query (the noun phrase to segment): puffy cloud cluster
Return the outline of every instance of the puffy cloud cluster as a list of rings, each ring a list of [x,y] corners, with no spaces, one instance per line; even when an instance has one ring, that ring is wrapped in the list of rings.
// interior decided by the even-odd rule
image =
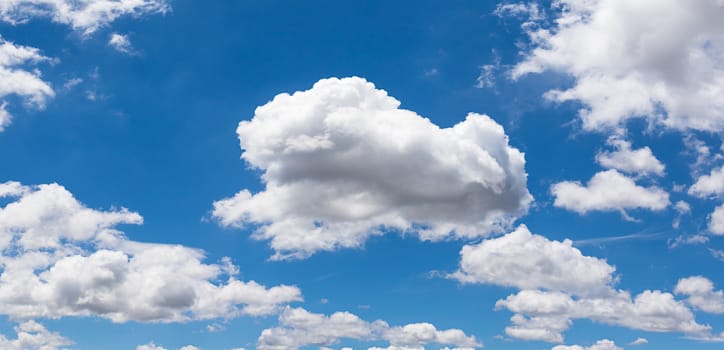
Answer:
[[[635,296],[626,291],[614,289],[617,279],[614,275],[616,269],[604,260],[583,255],[569,240],[561,242],[549,240],[542,236],[533,234],[522,224],[517,230],[500,237],[486,240],[476,245],[468,245],[462,248],[459,270],[449,276],[465,283],[480,283],[520,288],[519,292],[497,302],[496,309],[506,309],[514,313],[510,326],[506,328],[506,334],[514,338],[561,343],[564,339],[562,333],[571,327],[574,319],[587,319],[601,323],[654,332],[679,332],[694,337],[705,337],[710,335],[710,326],[697,323],[691,310],[682,302],[675,299],[674,295],[660,291],[645,291]]]
[[[26,22],[36,17],[50,18],[54,22],[71,26],[75,30],[81,31],[87,35],[123,16],[129,15],[136,16],[159,13],[165,13],[171,9],[166,0],[5,0],[0,3],[0,19],[13,24]]]
[[[568,240],[561,242],[549,240],[543,236],[532,234],[524,224],[515,230],[501,237],[484,241],[476,245],[465,245],[461,252],[460,270],[450,276],[464,283],[484,283],[528,289],[560,290],[578,294],[595,294],[608,291],[609,286],[614,280],[615,267],[608,264],[605,260],[583,255],[580,250],[572,246],[572,241]]]
[[[391,327],[386,322],[379,320],[372,322],[364,321],[357,316],[348,312],[339,312],[329,315],[311,313],[301,308],[288,308],[279,316],[279,326],[263,330],[258,340],[257,349],[262,350],[295,350],[305,346],[330,346],[338,343],[342,339],[351,339],[365,341],[374,341],[383,340],[389,342],[390,346],[386,349],[424,350],[425,345],[429,344],[452,345],[460,348],[471,349],[483,346],[474,336],[469,336],[459,329],[439,330],[433,325],[428,323],[420,323],[410,324],[400,327]]]
[[[700,276],[694,276],[679,280],[674,293],[687,296],[686,302],[693,307],[708,313],[724,314],[724,292],[720,290],[715,291],[713,283],[707,278]]]
[[[660,176],[664,175],[665,167],[653,154],[652,150],[648,146],[638,149],[631,149],[631,142],[619,138],[613,137],[608,140],[608,144],[614,148],[614,151],[605,151],[599,152],[596,156],[596,160],[602,167],[610,169],[616,169],[623,172],[642,176],[651,175],[655,175]]]
[[[126,54],[131,55],[135,54],[135,50],[128,36],[123,34],[116,33],[112,33],[109,39],[108,44],[112,47],[117,51]]]
[[[15,319],[96,315],[117,322],[132,320],[146,322],[171,322],[198,319],[228,318],[243,315],[264,315],[276,312],[280,305],[301,300],[301,293],[296,287],[283,285],[267,288],[253,281],[246,282],[236,279],[237,268],[226,258],[219,264],[205,264],[202,251],[178,245],[152,244],[128,240],[115,226],[121,224],[141,224],[141,215],[122,208],[108,211],[89,209],[74,198],[69,191],[57,184],[26,186],[16,182],[0,183],[0,198],[9,201],[0,211],[0,312]]]
[[[719,167],[711,170],[711,172],[707,175],[701,175],[693,185],[689,189],[688,193],[696,197],[703,198],[721,198],[724,193],[724,167]],[[716,207],[709,217],[709,226],[708,228],[711,233],[718,235],[724,235],[724,204],[720,205],[721,206]]]
[[[539,340],[551,342],[563,342],[562,332],[568,329],[574,319],[588,319],[596,322],[652,332],[679,332],[694,337],[700,337],[709,334],[711,327],[697,323],[691,310],[681,302],[676,300],[672,294],[659,291],[645,291],[633,297],[627,291],[618,291],[608,296],[594,297],[578,297],[555,291],[525,290],[496,302],[496,309],[504,308],[516,313],[511,319],[513,324],[506,328],[506,333],[512,337],[530,340]]]
[[[585,347],[577,345],[569,346],[560,345],[552,348],[551,350],[623,350],[623,348],[616,346],[615,342],[607,339],[602,339],[604,340],[600,340],[593,345],[589,347]]]
[[[271,101],[256,109],[253,119],[240,122],[237,131],[243,151],[242,157],[250,166],[261,171],[265,189],[253,195],[248,189],[214,203],[213,216],[224,226],[256,225],[255,239],[270,240],[276,258],[305,257],[318,251],[361,246],[369,236],[392,230],[417,233],[424,240],[436,240],[453,237],[478,237],[507,226],[519,215],[525,212],[533,197],[527,192],[524,154],[509,145],[503,128],[488,116],[471,113],[463,121],[449,128],[442,128],[414,112],[398,108],[401,103],[362,78],[321,79],[310,90],[278,95]]]
[[[595,174],[586,185],[573,181],[565,181],[554,184],[551,188],[551,192],[555,197],[554,205],[582,214],[592,211],[618,211],[625,215],[625,209],[647,209],[657,211],[662,210],[669,206],[670,202],[668,193],[657,186],[646,187],[637,185],[635,181],[614,169],[610,169]]]
[[[47,100],[55,95],[54,91],[48,83],[42,79],[39,72],[31,67],[39,63],[51,60],[47,57],[43,56],[37,48],[19,45],[17,45],[0,37],[0,100],[10,95],[18,96],[24,100],[25,104],[37,108],[43,108]],[[2,131],[10,124],[12,117],[7,110],[8,103],[4,101],[0,103],[0,131]]]
[[[167,348],[160,346],[156,345],[154,342],[150,342],[150,343],[142,345],[137,346],[135,350],[167,350]],[[180,350],[201,350],[201,349],[195,346],[191,345],[187,345],[177,349]]]
[[[580,101],[584,106],[579,113],[585,130],[619,130],[628,119],[642,117],[651,123],[677,129],[693,129],[711,131],[724,131],[724,101],[719,97],[724,95],[724,22],[718,19],[724,17],[724,3],[718,0],[704,0],[691,3],[674,0],[649,0],[639,1],[617,0],[562,0],[553,2],[552,21],[525,22],[523,28],[530,39],[530,46],[521,53],[526,57],[513,68],[512,75],[516,79],[526,74],[554,71],[570,75],[574,81],[573,86],[566,89],[548,91],[545,96],[552,101]]]
[[[48,331],[44,326],[34,321],[27,321],[20,324],[14,328],[16,335],[16,339],[8,339],[4,336],[0,334],[0,348],[7,350],[56,350],[61,349],[65,346],[73,344],[73,342],[57,333]]]

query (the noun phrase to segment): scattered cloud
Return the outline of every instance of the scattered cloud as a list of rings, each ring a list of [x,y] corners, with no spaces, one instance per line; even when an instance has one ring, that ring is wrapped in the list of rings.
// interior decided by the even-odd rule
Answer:
[[[604,339],[598,341],[594,345],[587,347],[577,345],[569,346],[561,345],[553,347],[551,350],[623,350],[623,348],[616,346],[615,342],[610,340]]]
[[[649,147],[632,150],[630,142],[617,137],[610,137],[607,142],[615,151],[601,151],[596,156],[596,161],[603,167],[609,169],[616,169],[622,172],[631,174],[644,176],[653,175],[660,176],[664,175],[665,167],[654,155]]]
[[[613,169],[596,173],[585,186],[579,182],[565,181],[555,184],[551,187],[551,191],[555,198],[554,205],[583,215],[591,211],[620,211],[626,218],[625,209],[647,209],[657,211],[665,209],[670,203],[668,193],[656,186],[644,187],[637,185],[634,180]]]
[[[648,340],[646,338],[642,338],[640,337],[636,339],[628,344],[628,345],[633,346],[643,345],[648,344]]]
[[[414,112],[398,108],[401,103],[362,78],[321,79],[310,90],[278,95],[270,102],[257,108],[253,119],[240,122],[237,130],[243,151],[242,158],[252,167],[261,170],[265,189],[255,195],[245,189],[231,197],[215,202],[212,216],[224,226],[257,226],[254,239],[271,240],[271,246],[276,252],[274,259],[304,258],[318,251],[362,246],[368,237],[390,231],[415,233],[423,240],[480,237],[507,227],[520,215],[525,213],[532,198],[527,189],[524,155],[509,144],[503,128],[488,116],[472,113],[463,121],[450,128],[442,128]]]
[[[693,196],[701,198],[717,197],[724,194],[724,166],[714,169],[707,175],[701,175],[689,189],[688,193]]]
[[[692,129],[711,131],[724,131],[724,102],[718,96],[724,95],[724,22],[717,20],[724,15],[724,4],[720,1],[701,1],[693,5],[674,0],[650,0],[633,2],[625,0],[594,0],[588,1],[562,0],[553,2],[551,22],[537,21],[536,25],[524,24],[523,28],[530,40],[530,47],[523,50],[524,59],[513,68],[512,76],[516,79],[528,74],[555,71],[571,76],[574,80],[573,87],[549,91],[544,95],[547,99],[558,102],[577,101],[584,105],[579,113],[584,129],[621,131],[626,121],[632,118],[645,118],[650,123],[680,130]],[[508,11],[513,13],[525,11],[521,9]]]
[[[39,70],[30,68],[38,63],[51,61],[51,59],[42,55],[39,49],[27,46],[17,45],[0,37],[0,100],[10,95],[19,96],[27,106],[40,109],[44,108],[47,100],[56,95],[48,82],[42,80]],[[0,133],[10,124],[12,117],[7,109],[8,103],[3,100],[0,104]]]
[[[8,339],[4,336],[0,334],[0,348],[7,350],[57,350],[65,348],[65,346],[74,344],[73,342],[57,333],[48,331],[43,325],[31,320],[22,323],[13,328],[16,333],[16,339]]]
[[[120,17],[125,16],[131,16],[138,17],[144,15],[163,13],[170,11],[170,6],[166,0],[85,0],[81,1],[71,0],[9,0],[0,3],[0,19],[11,24],[18,24],[27,22],[34,18],[50,18],[53,22],[68,25],[75,30],[81,31],[84,35],[88,35],[100,28],[106,26]]]
[[[525,225],[521,225],[514,231],[498,238],[485,240],[477,245],[465,245],[461,251],[460,269],[449,276],[465,283],[480,283],[516,287],[522,289],[541,289],[567,291],[577,294],[597,294],[609,291],[609,285],[615,281],[613,275],[615,268],[602,259],[582,255],[580,250],[572,246],[572,241],[568,240],[561,242],[549,240],[543,236],[532,234]]]
[[[724,314],[724,292],[720,290],[715,291],[713,283],[707,278],[700,276],[694,276],[692,277],[684,278],[679,281],[675,289],[676,294],[687,296],[686,302],[693,307],[708,313],[720,314]]]
[[[321,314],[312,313],[300,308],[288,308],[279,316],[279,326],[263,330],[258,340],[257,349],[262,350],[293,350],[312,345],[325,347],[338,344],[342,339],[352,339],[362,341],[376,341],[383,340],[390,343],[389,350],[397,349],[422,350],[428,344],[452,345],[456,347],[468,349],[483,347],[475,337],[466,335],[463,331],[457,329],[439,330],[433,325],[429,323],[416,323],[398,327],[389,326],[386,322],[379,320],[372,322],[364,321],[357,316],[348,312],[337,312],[328,316]]]
[[[15,320],[41,317],[56,318],[67,316],[98,316],[117,322],[135,321],[146,322],[174,322],[203,319],[230,318],[246,315],[267,315],[276,312],[281,305],[302,300],[299,288],[284,285],[267,288],[253,281],[240,281],[234,275],[238,270],[229,267],[230,261],[226,260],[219,264],[205,264],[203,251],[178,245],[144,243],[129,240],[114,227],[121,224],[142,224],[142,216],[124,208],[105,211],[88,208],[74,198],[69,191],[57,184],[26,186],[16,182],[0,183],[0,196],[7,204],[0,209],[0,312]]]
[[[116,33],[112,33],[109,39],[108,44],[109,45],[119,52],[129,55],[133,55],[136,52],[128,36],[123,34]]]
[[[511,325],[504,330],[512,338],[562,343],[564,339],[562,333],[570,328],[574,319],[588,319],[595,322],[654,332],[679,332],[692,337],[711,337],[710,326],[697,323],[691,310],[681,301],[676,300],[673,294],[655,290],[647,290],[635,296],[627,291],[614,289],[618,279],[614,274],[616,270],[603,259],[583,255],[569,240],[558,242],[530,233],[526,227],[521,225],[517,230],[501,237],[486,240],[476,245],[467,245],[461,249],[461,260],[459,270],[449,276],[466,283],[480,283],[519,288],[519,292],[497,302],[495,310],[506,309],[514,313],[511,319]]]

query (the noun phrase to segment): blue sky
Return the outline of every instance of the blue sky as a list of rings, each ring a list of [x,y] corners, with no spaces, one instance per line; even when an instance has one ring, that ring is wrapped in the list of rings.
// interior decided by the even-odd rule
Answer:
[[[455,348],[579,350],[721,348],[724,337],[724,280],[719,272],[724,260],[724,146],[724,67],[724,5],[714,0],[696,2],[611,0],[543,2],[425,1],[408,2],[272,1],[199,2],[168,0],[0,0],[0,165],[0,347],[11,349],[284,349],[351,348],[428,349]]]

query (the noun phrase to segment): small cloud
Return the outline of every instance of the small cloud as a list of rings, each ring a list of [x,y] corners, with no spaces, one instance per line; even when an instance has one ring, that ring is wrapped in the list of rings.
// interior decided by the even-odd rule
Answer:
[[[437,68],[433,68],[428,70],[427,69],[424,73],[424,76],[427,77],[431,77],[439,75],[439,71]]]
[[[496,76],[501,67],[501,60],[496,50],[492,51],[493,58],[493,62],[489,64],[484,65],[480,67],[480,73],[476,81],[475,88],[493,88],[496,83]]]
[[[319,301],[323,304],[328,304],[329,300],[327,298],[323,298]]]
[[[68,79],[63,85],[63,90],[67,91],[82,83],[84,79],[75,77],[75,78]]]
[[[137,54],[130,40],[127,35],[116,33],[112,33],[109,40],[108,45],[112,47],[116,50],[123,53],[130,55]]]
[[[6,108],[8,104],[5,100],[0,105],[0,132],[4,131],[5,127],[6,127],[10,124],[12,119],[12,115],[8,112]]]
[[[226,329],[226,325],[218,323],[213,323],[206,326],[207,331],[213,333],[222,331]]]
[[[701,234],[694,235],[688,235],[690,236],[682,235],[677,237],[672,240],[670,240],[668,244],[670,248],[675,248],[682,245],[697,245],[706,243],[709,241],[709,237]]]
[[[709,250],[712,256],[717,259],[723,262],[724,262],[724,251],[722,250],[712,249],[710,248]]]
[[[640,337],[635,340],[629,343],[628,345],[634,346],[648,344],[648,340],[645,338],[640,338]]]

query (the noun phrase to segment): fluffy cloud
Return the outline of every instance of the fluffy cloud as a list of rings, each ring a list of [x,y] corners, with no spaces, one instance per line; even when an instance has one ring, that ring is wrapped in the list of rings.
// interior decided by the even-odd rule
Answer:
[[[523,225],[507,235],[462,247],[459,270],[449,276],[465,283],[480,283],[519,288],[519,292],[497,302],[495,308],[499,310],[506,309],[512,312],[511,323],[504,331],[512,338],[562,343],[564,339],[563,333],[570,328],[576,319],[587,319],[595,322],[654,332],[680,332],[692,337],[702,338],[711,336],[709,326],[697,323],[691,310],[682,302],[675,299],[674,295],[656,290],[643,292],[633,297],[629,292],[613,288],[619,279],[614,276],[615,268],[604,260],[583,255],[568,239],[562,242],[548,240],[542,236],[533,234]]]
[[[113,227],[120,224],[139,224],[143,221],[140,215],[123,208],[104,212],[88,208],[78,201],[64,188],[56,184],[33,186],[24,186],[16,182],[0,183],[0,197],[10,201],[0,211],[0,311],[12,318],[60,317],[97,315],[119,323],[131,320],[147,322],[171,322],[198,319],[228,318],[243,315],[265,315],[275,312],[280,305],[301,300],[300,292],[296,287],[286,286],[265,287],[253,281],[246,282],[236,279],[237,268],[226,258],[219,264],[205,264],[203,252],[179,245],[149,244],[129,240]],[[216,282],[225,277],[225,282]]]
[[[610,138],[607,143],[614,148],[614,151],[603,151],[598,153],[596,157],[597,162],[605,168],[619,170],[623,172],[640,175],[656,175],[660,176],[664,174],[665,167],[654,155],[649,147],[632,150],[630,142],[619,138]]]
[[[724,314],[724,292],[720,290],[715,291],[713,283],[707,278],[700,276],[695,276],[687,278],[680,279],[675,289],[675,293],[687,296],[686,302],[695,308],[709,313]]]
[[[613,169],[596,173],[585,186],[578,182],[564,181],[553,185],[550,190],[555,197],[554,205],[582,214],[592,211],[619,211],[625,214],[625,209],[647,209],[656,211],[665,209],[670,203],[668,193],[656,186],[646,187],[637,185],[634,180],[620,173],[616,170]]]
[[[567,330],[574,319],[588,319],[601,323],[654,332],[678,332],[693,336],[700,337],[709,334],[710,326],[696,323],[693,313],[681,302],[676,300],[672,294],[659,291],[645,291],[633,298],[628,292],[620,291],[606,297],[587,297],[577,298],[565,293],[549,291],[525,290],[496,302],[496,309],[507,309],[515,313],[511,320],[513,325],[505,329],[508,336],[529,340],[539,340],[551,342],[563,342],[563,337],[561,332]]]
[[[4,336],[0,334],[0,348],[7,350],[57,350],[67,345],[73,344],[73,342],[56,333],[48,331],[44,326],[34,321],[27,321],[15,327],[14,329],[17,335],[16,339],[8,339]]]
[[[502,127],[486,115],[472,114],[452,128],[441,128],[414,112],[398,108],[401,103],[362,78],[331,79],[319,80],[310,90],[278,95],[270,102],[257,108],[253,119],[240,122],[237,130],[243,151],[242,158],[253,168],[261,170],[265,189],[255,195],[245,189],[232,197],[215,202],[213,215],[224,226],[256,225],[255,239],[269,239],[278,259],[307,257],[317,251],[361,246],[369,236],[392,230],[417,233],[424,240],[438,240],[453,237],[473,238],[506,227],[519,215],[526,211],[532,199],[526,188],[525,160],[523,154],[510,146]]]
[[[724,204],[723,204],[715,208],[714,212],[709,216],[709,226],[708,228],[711,233],[719,235],[724,235]]]
[[[108,44],[109,45],[119,52],[131,55],[135,53],[135,51],[131,42],[127,35],[116,33],[112,33],[109,39]]]
[[[288,308],[279,316],[279,327],[263,330],[258,340],[257,350],[295,350],[305,346],[328,346],[336,344],[343,338],[365,341],[385,340],[390,343],[389,349],[415,349],[423,350],[426,344],[452,345],[464,348],[474,348],[483,346],[474,337],[466,335],[459,329],[437,330],[434,325],[427,323],[410,324],[400,327],[390,327],[386,322],[379,320],[372,322],[367,322],[348,312],[338,312],[328,316],[312,313],[300,308]]]
[[[714,168],[708,175],[701,175],[694,184],[689,188],[688,193],[693,196],[701,198],[717,198],[724,195],[724,167]],[[724,204],[720,205],[721,206],[716,207],[709,217],[709,226],[708,228],[711,233],[719,235],[724,235]]]
[[[0,100],[12,94],[18,96],[28,105],[35,108],[43,108],[47,100],[55,95],[54,91],[48,83],[42,80],[39,71],[30,68],[38,63],[51,60],[47,57],[43,56],[37,48],[25,46],[17,45],[0,37]],[[3,131],[10,123],[12,118],[11,114],[7,111],[8,103],[4,101],[0,102],[0,131]]]
[[[615,342],[610,340],[604,339],[600,340],[593,345],[589,347],[585,347],[577,345],[571,346],[567,346],[561,345],[553,347],[552,350],[623,350],[623,348],[616,346]]]
[[[530,47],[523,52],[525,59],[512,70],[513,79],[527,74],[553,70],[569,75],[575,80],[569,89],[549,91],[545,96],[552,101],[579,101],[585,106],[579,113],[586,130],[605,130],[618,129],[630,118],[641,117],[650,122],[672,128],[717,131],[724,130],[724,101],[719,97],[724,95],[724,22],[718,20],[724,16],[724,3],[718,0],[707,0],[691,3],[674,0],[651,0],[639,1],[617,0],[554,0],[552,11],[555,17],[552,21],[538,21],[536,26],[526,23],[523,27],[530,39]]]
[[[49,18],[54,22],[71,26],[74,30],[78,30],[87,35],[125,15],[138,16],[148,14],[165,13],[171,9],[166,0],[5,0],[0,3],[0,19],[13,24],[24,23],[35,17],[44,17]]]
[[[466,283],[482,283],[516,287],[522,289],[541,289],[563,291],[579,294],[596,294],[609,291],[609,284],[614,283],[615,268],[602,259],[585,256],[567,240],[561,242],[549,240],[542,236],[533,234],[522,224],[514,231],[498,238],[486,240],[477,245],[465,245],[461,251],[460,270],[450,276]]]
[[[150,343],[142,345],[137,346],[135,350],[167,350],[165,347],[159,346],[154,343],[155,342],[150,342]],[[179,350],[200,350],[202,350],[201,349],[195,346],[189,345],[179,348]]]
[[[648,340],[646,338],[642,338],[640,337],[636,339],[628,344],[628,345],[635,346],[648,344]]]
[[[700,198],[715,197],[724,194],[724,167],[714,168],[708,175],[701,175],[694,184],[689,188],[688,192],[689,194]]]

